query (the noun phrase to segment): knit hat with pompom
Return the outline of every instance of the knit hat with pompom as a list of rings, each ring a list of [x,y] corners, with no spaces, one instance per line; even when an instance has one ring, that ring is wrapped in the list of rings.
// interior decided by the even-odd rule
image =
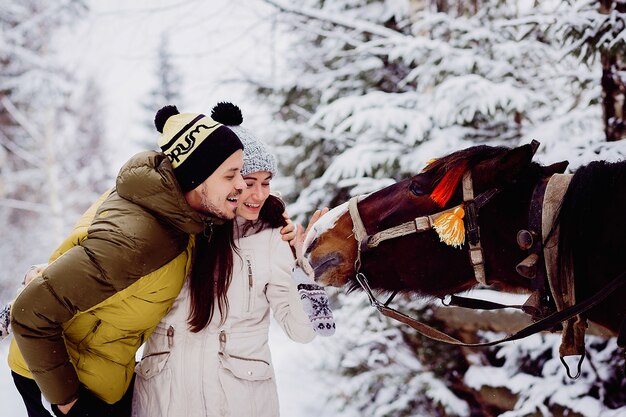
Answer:
[[[154,122],[156,128],[161,134],[158,140],[158,145],[171,162],[177,179],[183,192],[191,191],[201,184],[227,159],[235,152],[244,147],[237,134],[222,124],[202,114],[188,113],[180,113],[175,106],[168,105],[160,109],[156,114]]]
[[[225,125],[238,135],[244,146],[244,164],[241,173],[244,176],[255,172],[266,171],[275,176],[277,172],[277,166],[276,159],[272,153],[270,153],[266,144],[248,130],[241,126],[243,119],[241,111],[238,106],[228,102],[221,102],[212,108],[211,118],[216,121]]]

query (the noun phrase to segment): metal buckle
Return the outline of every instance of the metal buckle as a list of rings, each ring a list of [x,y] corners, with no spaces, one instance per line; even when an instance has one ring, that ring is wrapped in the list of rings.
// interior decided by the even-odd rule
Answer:
[[[581,356],[580,354],[580,358],[577,365],[577,374],[574,376],[571,375],[571,373],[570,369],[563,356],[560,356],[560,359],[566,370],[567,376],[571,379],[578,379],[578,378],[581,374],[581,367],[586,355],[586,353],[584,350]]]
[[[371,305],[377,308],[381,305],[380,304],[376,298],[375,298],[364,274],[360,273],[356,273],[356,279],[366,293],[369,299]]]

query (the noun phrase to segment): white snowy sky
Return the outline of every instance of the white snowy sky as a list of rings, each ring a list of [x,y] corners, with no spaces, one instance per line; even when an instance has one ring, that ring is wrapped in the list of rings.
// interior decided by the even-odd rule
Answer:
[[[140,101],[145,100],[150,89],[155,86],[156,54],[161,35],[167,34],[173,63],[184,80],[178,89],[185,103],[162,103],[178,105],[181,111],[201,112],[207,111],[220,100],[233,100],[243,109],[245,122],[254,124],[261,111],[243,92],[241,84],[232,81],[250,76],[250,68],[254,69],[254,75],[273,72],[275,50],[267,39],[274,36],[271,28],[270,9],[259,0],[238,0],[185,1],[175,0],[139,0],[131,2],[120,0],[92,1],[92,11],[76,26],[68,29],[61,39],[61,58],[78,77],[92,77],[103,87],[108,136],[116,143],[124,141],[132,145],[130,139],[145,138],[147,133],[142,126],[148,116],[141,107]],[[117,161],[121,165],[137,148],[130,147],[118,147]]]

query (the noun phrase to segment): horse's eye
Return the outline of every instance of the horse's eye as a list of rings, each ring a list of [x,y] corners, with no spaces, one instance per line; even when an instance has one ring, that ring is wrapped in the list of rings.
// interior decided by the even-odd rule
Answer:
[[[423,191],[419,184],[418,184],[415,182],[411,182],[409,186],[409,190],[415,195],[418,196],[422,196],[426,194],[428,194],[427,193]]]

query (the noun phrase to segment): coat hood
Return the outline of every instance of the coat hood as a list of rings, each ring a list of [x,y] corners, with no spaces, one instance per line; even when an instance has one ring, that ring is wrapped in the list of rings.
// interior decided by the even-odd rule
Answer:
[[[187,233],[196,234],[202,232],[206,223],[223,224],[224,220],[202,214],[189,206],[177,181],[170,162],[164,154],[153,151],[146,151],[133,156],[121,169],[117,177],[116,184],[117,193],[123,198],[136,204],[151,212],[160,219]]]

